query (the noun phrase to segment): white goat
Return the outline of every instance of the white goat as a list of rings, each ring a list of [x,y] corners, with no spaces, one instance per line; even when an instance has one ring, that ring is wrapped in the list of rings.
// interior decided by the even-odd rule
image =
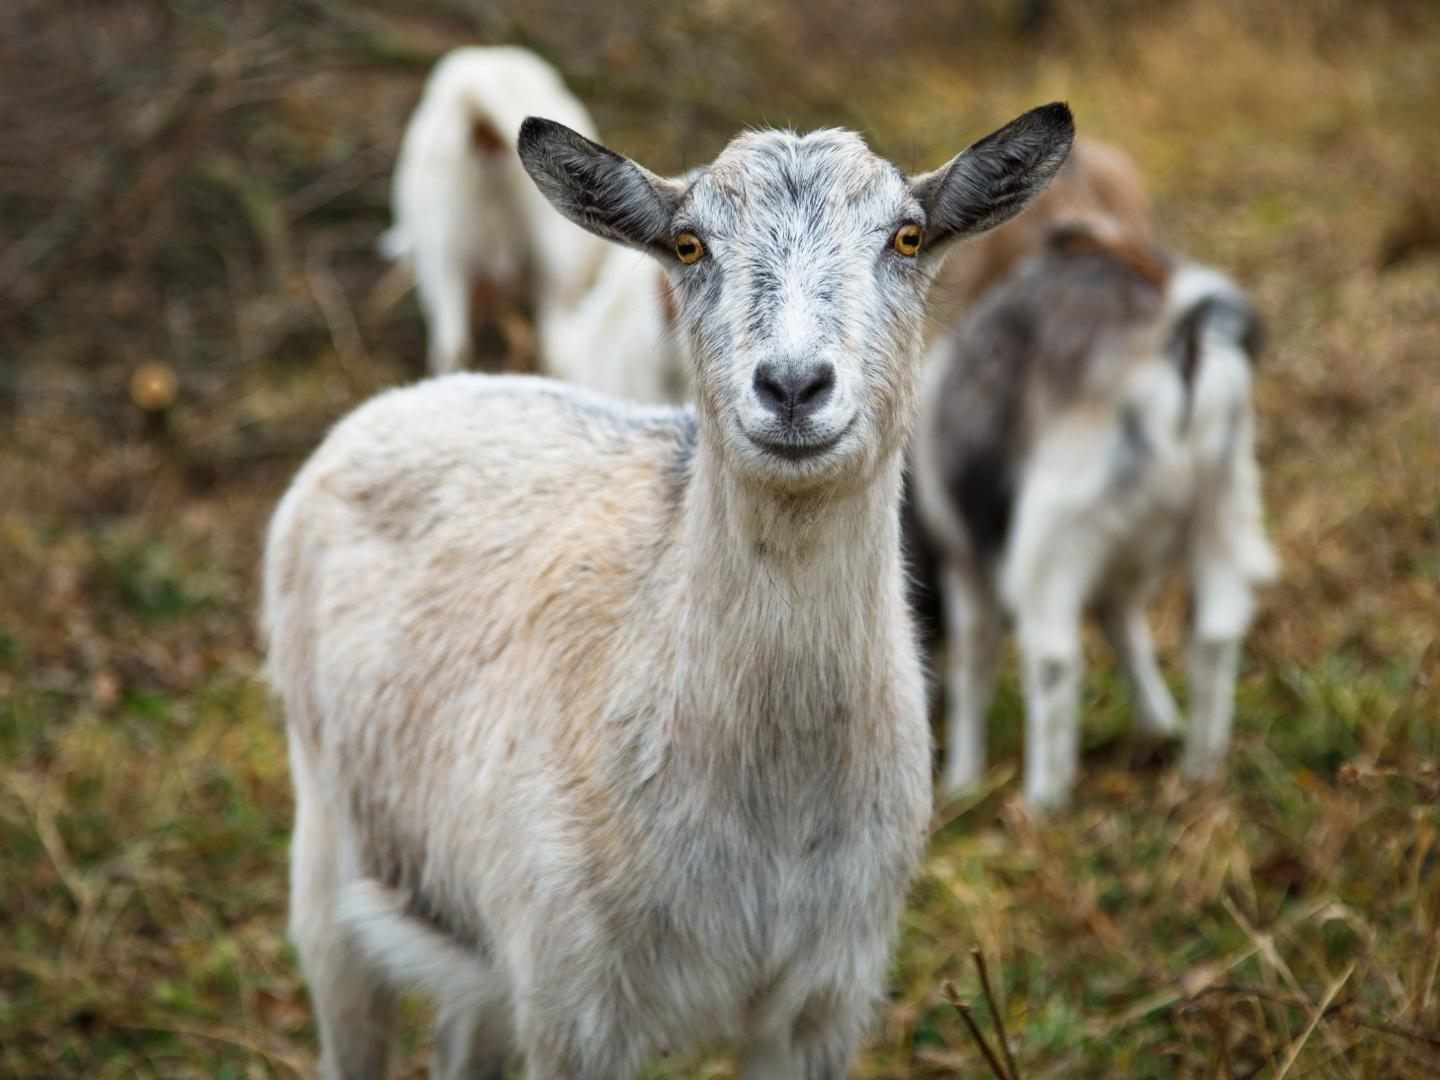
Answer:
[[[932,796],[924,688],[902,585],[898,524],[902,455],[917,402],[925,295],[946,242],[990,227],[1021,209],[1058,168],[1074,134],[1068,109],[1056,104],[1028,113],[930,174],[909,180],[848,131],[744,133],[687,182],[664,180],[557,123],[529,119],[520,132],[519,153],[538,185],[564,214],[599,234],[653,254],[666,269],[695,362],[696,409],[640,409],[532,377],[459,375],[384,394],[337,426],[278,506],[267,543],[263,597],[271,676],[286,709],[297,800],[290,923],[317,1012],[327,1076],[376,1076],[386,1059],[392,981],[419,980],[440,998],[438,1074],[498,1076],[511,1047],[523,1053],[530,1078],[623,1078],[659,1052],[736,1045],[745,1078],[838,1078],[846,1071],[882,987],[894,924],[923,844]]]
[[[665,275],[651,262],[576,227],[555,211],[530,182],[515,151],[521,120],[534,113],[551,117],[592,138],[594,123],[551,66],[523,47],[468,47],[451,52],[436,66],[404,136],[393,184],[394,225],[381,241],[384,254],[412,265],[429,335],[429,364],[433,374],[450,373],[469,366],[473,318],[500,297],[517,302],[534,293],[540,367],[544,373],[635,401],[680,401],[686,390],[683,355],[672,325]]]
[[[1076,704],[1081,676],[1080,623],[1084,607],[1093,604],[1129,687],[1139,730],[1159,737],[1176,733],[1179,716],[1156,663],[1143,607],[1164,570],[1182,563],[1193,591],[1190,723],[1182,769],[1196,778],[1216,775],[1227,752],[1239,642],[1252,616],[1252,587],[1273,575],[1276,562],[1263,531],[1249,384],[1259,321],[1234,283],[1198,265],[1170,266],[1146,249],[1115,246],[1081,229],[1058,231],[1049,249],[988,293],[951,340],[939,343],[915,442],[914,483],[920,517],[940,554],[947,627],[947,789],[975,783],[984,769],[984,729],[1004,617],[1014,617],[1022,656],[1026,706],[1025,797],[1035,805],[1062,805],[1069,797],[1079,757]]]

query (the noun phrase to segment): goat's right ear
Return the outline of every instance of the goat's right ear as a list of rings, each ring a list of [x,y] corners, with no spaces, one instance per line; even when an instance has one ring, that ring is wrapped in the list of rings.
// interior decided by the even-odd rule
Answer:
[[[1032,109],[966,149],[939,170],[912,179],[912,187],[926,212],[925,242],[927,251],[948,240],[979,233],[999,225],[1022,210],[1042,191],[1066,159],[1074,139],[1074,120],[1067,105],[1058,102]]]
[[[562,215],[593,234],[664,257],[674,258],[669,228],[683,191],[677,183],[656,176],[634,162],[556,122],[529,116],[521,126],[517,149],[523,165],[542,193]]]

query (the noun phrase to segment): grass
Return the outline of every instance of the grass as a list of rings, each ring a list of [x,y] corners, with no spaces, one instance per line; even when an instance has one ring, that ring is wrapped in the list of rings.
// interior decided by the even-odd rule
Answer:
[[[419,374],[422,339],[413,302],[375,311],[388,165],[429,57],[461,39],[524,40],[559,60],[619,146],[671,170],[704,158],[743,122],[851,123],[903,162],[927,166],[1029,103],[1066,96],[1085,129],[1126,146],[1153,185],[1160,222],[1179,247],[1236,271],[1256,292],[1272,333],[1258,381],[1267,500],[1286,575],[1265,597],[1237,693],[1237,744],[1223,785],[1192,789],[1130,744],[1125,698],[1098,649],[1086,693],[1086,769],[1074,811],[1036,821],[1014,801],[1021,714],[1013,676],[1003,679],[991,725],[996,767],[984,792],[938,811],[930,852],[902,924],[890,998],[860,1070],[867,1078],[987,1075],[987,1065],[940,988],[949,980],[987,1034],[995,1030],[970,955],[981,950],[1023,1075],[1426,1077],[1440,1072],[1440,770],[1440,229],[1433,178],[1440,165],[1440,15],[1432,3],[1249,5],[1057,6],[1035,37],[1008,30],[1004,3],[881,12],[832,0],[816,12],[748,4],[601,9],[560,21],[544,2],[493,8],[445,0],[417,18],[402,4],[120,3],[92,16],[27,1],[0,19],[0,115],[15,113],[0,172],[0,437],[0,1076],[260,1076],[310,1071],[315,1041],[305,994],[283,932],[290,799],[282,730],[260,682],[252,619],[259,535],[284,481],[329,422],[372,392]],[[179,397],[162,417],[134,408],[127,381],[148,360],[170,365]],[[404,1075],[424,1070],[423,1006],[407,1008]],[[668,1067],[665,1078],[730,1076],[719,1059]],[[1175,653],[1178,602],[1162,608],[1158,635]]]

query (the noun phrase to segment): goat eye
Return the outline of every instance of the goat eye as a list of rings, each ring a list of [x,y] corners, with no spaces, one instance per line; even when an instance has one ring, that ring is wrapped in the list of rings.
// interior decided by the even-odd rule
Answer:
[[[912,224],[901,225],[892,238],[892,245],[897,252],[908,257],[913,257],[918,253],[921,247],[923,238],[923,231],[918,225]]]
[[[695,234],[688,232],[683,232],[676,237],[674,244],[675,253],[683,264],[692,264],[699,260],[704,253],[704,249],[699,239]]]

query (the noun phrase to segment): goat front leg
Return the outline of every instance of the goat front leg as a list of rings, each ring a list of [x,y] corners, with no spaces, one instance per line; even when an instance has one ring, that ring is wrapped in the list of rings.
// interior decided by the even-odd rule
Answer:
[[[1214,477],[1200,502],[1200,515],[1192,543],[1190,578],[1195,604],[1190,651],[1190,722],[1181,768],[1184,774],[1195,779],[1215,779],[1220,775],[1229,746],[1234,708],[1234,693],[1240,644],[1250,623],[1254,606],[1253,585],[1273,578],[1279,566],[1263,530],[1258,467],[1253,453],[1254,419],[1247,403],[1231,420],[1227,470]]]
[[[1233,716],[1234,687],[1238,665],[1239,641],[1233,638],[1206,638],[1197,635],[1191,645],[1190,670],[1191,703],[1189,725],[1181,767],[1187,777],[1204,780],[1216,779],[1221,773],[1228,750]]]
[[[844,1080],[856,1055],[869,1009],[863,998],[852,1003],[826,995],[824,1021],[817,1026],[818,1013],[799,1019],[793,1030],[774,1033],[753,1040],[742,1052],[739,1073],[742,1080]]]
[[[384,979],[337,917],[337,899],[345,881],[355,875],[354,855],[343,841],[341,825],[330,812],[323,795],[325,789],[309,759],[308,753],[292,729],[289,737],[291,765],[296,787],[296,814],[291,856],[290,930],[308,987],[319,1033],[321,1054],[318,1072],[322,1080],[381,1080],[386,1074],[393,1033],[395,998]]]
[[[510,1039],[506,1019],[495,1005],[468,1005],[461,1007],[442,1003],[435,1025],[430,1072],[431,1080],[504,1080]]]
[[[740,1080],[843,1080],[848,1071],[848,1063],[854,1056],[854,1048],[819,1044],[802,1047],[786,1038],[754,1044],[747,1049],[740,1063]]]
[[[468,272],[459,265],[438,259],[418,264],[416,270],[421,302],[426,318],[428,338],[428,364],[431,375],[443,375],[467,369],[472,359],[471,288]]]
[[[752,1042],[742,1053],[739,1071],[742,1080],[784,1080],[803,1075],[803,1058],[788,1032],[772,1034]]]
[[[1142,735],[1157,739],[1167,739],[1176,735],[1180,727],[1179,712],[1158,665],[1142,599],[1138,594],[1128,594],[1108,601],[1101,606],[1099,614],[1101,628],[1129,690],[1138,730]]]
[[[947,630],[945,687],[947,726],[942,790],[947,796],[978,783],[983,776],[986,760],[986,720],[994,683],[1002,630],[1002,617],[992,593],[949,564],[941,572]]]
[[[644,1011],[629,1007],[619,981],[625,973],[618,965],[598,978],[583,979],[577,972],[585,955],[583,937],[570,928],[546,926],[548,937],[523,960],[527,982],[516,988],[513,1021],[517,1046],[524,1061],[527,1080],[629,1080],[640,1075],[643,1064],[654,1052]]]
[[[1083,670],[1080,644],[1078,607],[1056,605],[1044,612],[1020,615],[1019,630],[1026,711],[1024,796],[1027,802],[1039,808],[1061,808],[1069,802],[1078,767],[1079,749],[1077,704]]]

